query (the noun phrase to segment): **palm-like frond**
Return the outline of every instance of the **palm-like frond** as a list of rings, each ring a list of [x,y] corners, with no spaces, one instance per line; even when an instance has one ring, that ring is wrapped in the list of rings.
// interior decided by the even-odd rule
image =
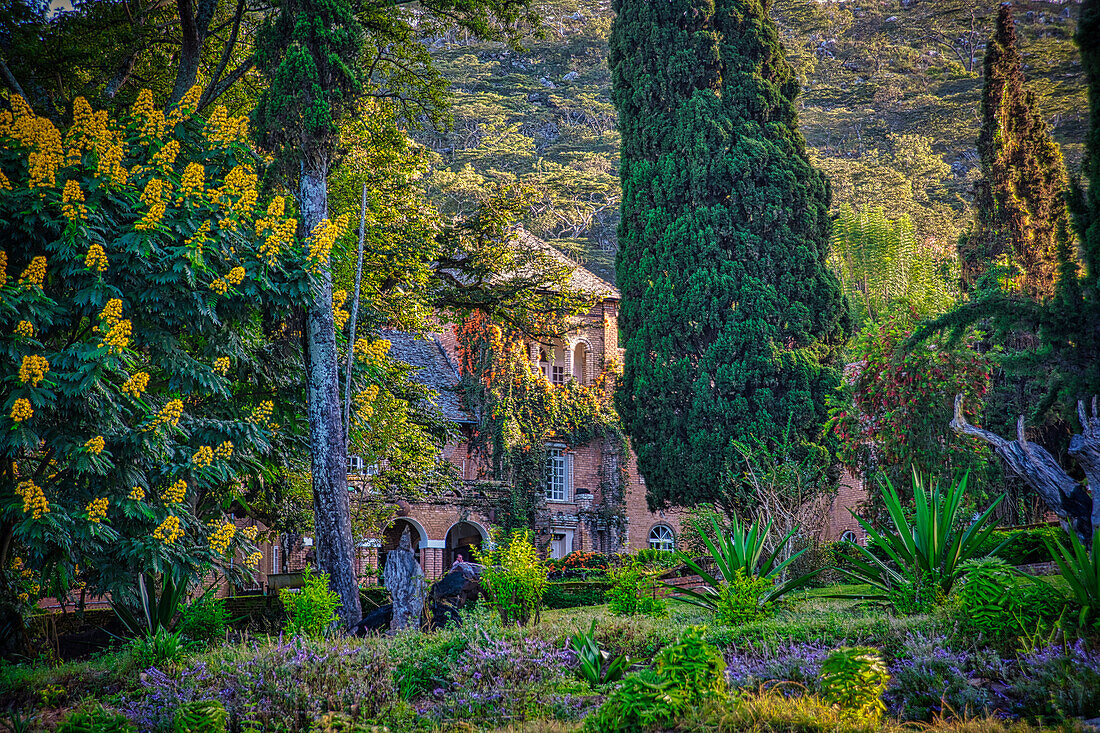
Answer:
[[[1100,616],[1100,527],[1096,527],[1092,538],[1091,555],[1074,532],[1069,532],[1070,544],[1068,548],[1056,540],[1052,544],[1044,540],[1050,553],[1077,601],[1081,605],[1080,624],[1084,626],[1090,616]]]

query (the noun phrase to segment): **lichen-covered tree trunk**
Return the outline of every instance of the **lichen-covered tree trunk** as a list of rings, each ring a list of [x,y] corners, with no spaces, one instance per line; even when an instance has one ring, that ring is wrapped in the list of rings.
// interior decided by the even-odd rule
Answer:
[[[340,401],[338,359],[332,304],[332,274],[326,262],[318,278],[319,287],[307,310],[303,347],[307,380],[307,398],[318,567],[329,575],[331,588],[339,594],[341,601],[340,618],[350,627],[361,620],[361,608],[354,564],[354,552],[346,474],[347,456]],[[315,170],[303,165],[299,186],[300,236],[305,237],[327,216],[327,198],[326,165],[316,165]]]

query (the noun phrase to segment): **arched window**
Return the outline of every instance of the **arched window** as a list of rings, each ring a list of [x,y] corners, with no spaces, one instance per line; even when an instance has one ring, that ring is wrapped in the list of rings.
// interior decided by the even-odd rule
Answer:
[[[857,536],[853,531],[849,530],[841,534],[840,541],[845,542],[857,543]]]
[[[651,530],[649,534],[649,548],[662,551],[673,551],[675,548],[674,534],[671,528],[665,525],[655,525]]]
[[[587,377],[586,373],[588,349],[584,342],[578,342],[574,348],[573,363],[573,377],[577,383],[584,385]]]

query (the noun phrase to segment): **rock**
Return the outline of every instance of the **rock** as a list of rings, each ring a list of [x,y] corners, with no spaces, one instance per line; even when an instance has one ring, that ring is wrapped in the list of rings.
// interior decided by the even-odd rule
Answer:
[[[400,630],[410,626],[419,626],[420,618],[423,612],[426,586],[422,570],[412,550],[409,531],[407,528],[402,534],[398,549],[388,553],[383,574],[383,580],[392,600],[392,615],[390,626],[392,630]]]
[[[539,80],[540,84],[547,88],[552,89],[556,88],[556,85],[546,77],[541,77]]]
[[[369,633],[374,632],[381,632],[389,629],[392,616],[392,612],[393,608],[392,604],[386,604],[364,615],[362,619],[351,631],[355,636],[365,636]]]
[[[572,81],[577,79],[579,75],[576,71],[571,71],[563,76],[562,79],[564,81]]]

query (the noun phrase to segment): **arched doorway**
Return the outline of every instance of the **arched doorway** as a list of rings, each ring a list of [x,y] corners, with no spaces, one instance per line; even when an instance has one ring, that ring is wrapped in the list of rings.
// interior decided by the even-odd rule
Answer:
[[[445,542],[446,546],[444,555],[445,571],[461,556],[463,560],[469,562],[474,560],[472,548],[482,549],[482,544],[485,539],[481,529],[473,523],[463,521],[454,525],[448,530]]]
[[[384,531],[378,553],[378,566],[384,569],[387,555],[391,551],[396,550],[399,546],[402,534],[408,529],[414,554],[419,562],[421,560],[420,553],[420,543],[427,537],[419,523],[407,518],[397,518]]]
[[[588,348],[586,343],[582,342],[578,342],[574,348],[573,363],[573,377],[577,383],[583,385],[587,384],[587,374]]]

